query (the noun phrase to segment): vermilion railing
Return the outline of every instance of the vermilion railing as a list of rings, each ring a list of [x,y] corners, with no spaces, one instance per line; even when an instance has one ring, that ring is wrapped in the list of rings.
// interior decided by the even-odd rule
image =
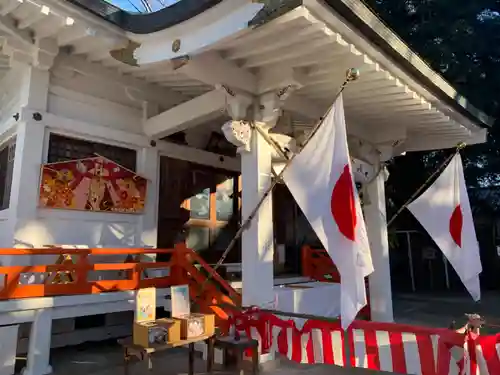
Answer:
[[[137,255],[165,253],[172,254],[175,249],[165,250],[141,249],[78,249],[44,248],[42,249],[0,249],[0,256],[12,256],[16,257],[29,256],[69,256],[74,260],[70,263],[22,266],[0,266],[0,275],[4,275],[3,286],[0,290],[0,300],[10,299],[68,295],[92,294],[132,290],[154,286],[158,288],[163,288],[175,285],[175,281],[170,275],[150,278],[142,278],[143,272],[148,269],[169,269],[174,262],[107,263],[92,263],[89,258],[103,256]],[[120,271],[126,271],[126,277],[107,280],[91,280],[90,275],[94,271],[116,271],[118,278]],[[71,281],[45,282],[48,276],[55,273],[61,275],[71,275]],[[38,283],[21,283],[26,277],[41,281]]]
[[[302,275],[320,281],[340,283],[340,275],[337,268],[329,255],[325,249],[314,249],[307,245],[302,247],[301,251],[302,267]]]
[[[241,295],[234,290],[212,267],[206,263],[200,255],[181,244],[176,247],[176,263],[179,268],[176,272],[178,272],[177,280],[182,284],[188,284],[191,296],[191,300],[196,304],[202,313],[213,313],[216,317],[216,325],[223,331],[227,331],[228,327],[227,323],[229,316],[227,309],[220,306],[241,306]]]
[[[227,314],[218,305],[225,304],[240,306],[242,297],[195,252],[182,244],[177,244],[174,249],[78,249],[56,248],[30,249],[0,249],[0,256],[12,256],[16,258],[26,256],[49,256],[69,259],[56,264],[25,266],[0,266],[0,300],[68,295],[96,294],[100,293],[133,290],[149,287],[166,288],[175,285],[189,284],[191,297],[202,312],[211,312],[216,314],[219,320],[227,320]],[[170,262],[148,262],[138,261],[139,256],[149,254],[171,254]],[[114,270],[113,279],[103,280],[92,280],[93,272],[105,273]],[[100,257],[120,256],[127,259],[122,263],[96,262]],[[158,270],[164,275],[156,277],[145,277],[146,271],[151,269]],[[29,283],[23,283],[24,278],[31,278]]]
[[[324,282],[341,283],[341,277],[337,268],[328,253],[325,249],[314,249],[307,245],[302,247],[301,252],[301,257],[302,275],[318,281]],[[360,314],[370,319],[369,289],[367,279],[366,281],[366,286],[368,297],[368,305],[363,308],[360,312]]]

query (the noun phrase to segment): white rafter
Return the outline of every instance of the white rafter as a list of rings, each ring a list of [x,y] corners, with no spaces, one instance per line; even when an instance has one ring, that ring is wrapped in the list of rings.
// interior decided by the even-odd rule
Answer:
[[[149,136],[157,138],[161,138],[179,131],[181,131],[221,116],[226,103],[224,93],[219,90],[214,90],[210,92],[178,105],[175,107],[149,119],[144,124],[144,132]]]

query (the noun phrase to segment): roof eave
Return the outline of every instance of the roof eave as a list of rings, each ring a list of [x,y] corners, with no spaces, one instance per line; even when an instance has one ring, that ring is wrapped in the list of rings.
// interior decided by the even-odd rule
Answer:
[[[472,105],[466,98],[462,96],[442,77],[437,73],[414,52],[367,7],[360,0],[325,0],[326,4],[386,54],[397,64],[401,66],[404,70],[425,87],[428,91],[479,126],[489,128],[494,124],[495,119],[489,116]],[[318,0],[305,0],[306,3]]]

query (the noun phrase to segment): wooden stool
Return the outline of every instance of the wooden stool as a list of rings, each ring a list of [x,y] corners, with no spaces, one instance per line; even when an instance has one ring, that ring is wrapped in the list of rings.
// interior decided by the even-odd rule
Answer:
[[[259,359],[258,348],[259,344],[257,340],[252,339],[244,337],[237,340],[233,337],[216,337],[213,343],[213,347],[223,349],[227,353],[228,348],[236,353],[237,367],[239,370],[240,375],[244,375],[243,362],[243,357],[245,350],[252,349],[252,373],[255,375],[259,373]],[[213,361],[213,357],[208,360]]]

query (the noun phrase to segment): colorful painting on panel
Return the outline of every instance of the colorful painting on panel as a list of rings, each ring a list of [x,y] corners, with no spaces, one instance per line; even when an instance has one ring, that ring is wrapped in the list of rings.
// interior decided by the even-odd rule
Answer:
[[[150,288],[144,288],[137,291],[136,298],[135,321],[136,323],[154,321],[156,318],[156,289],[152,287]]]
[[[171,317],[182,317],[190,314],[190,306],[189,285],[179,285],[171,287]]]
[[[139,175],[104,157],[99,156],[95,157],[64,162],[52,163],[42,165],[40,186],[39,207],[49,208],[128,213],[141,213],[144,209],[147,190],[147,180]]]

